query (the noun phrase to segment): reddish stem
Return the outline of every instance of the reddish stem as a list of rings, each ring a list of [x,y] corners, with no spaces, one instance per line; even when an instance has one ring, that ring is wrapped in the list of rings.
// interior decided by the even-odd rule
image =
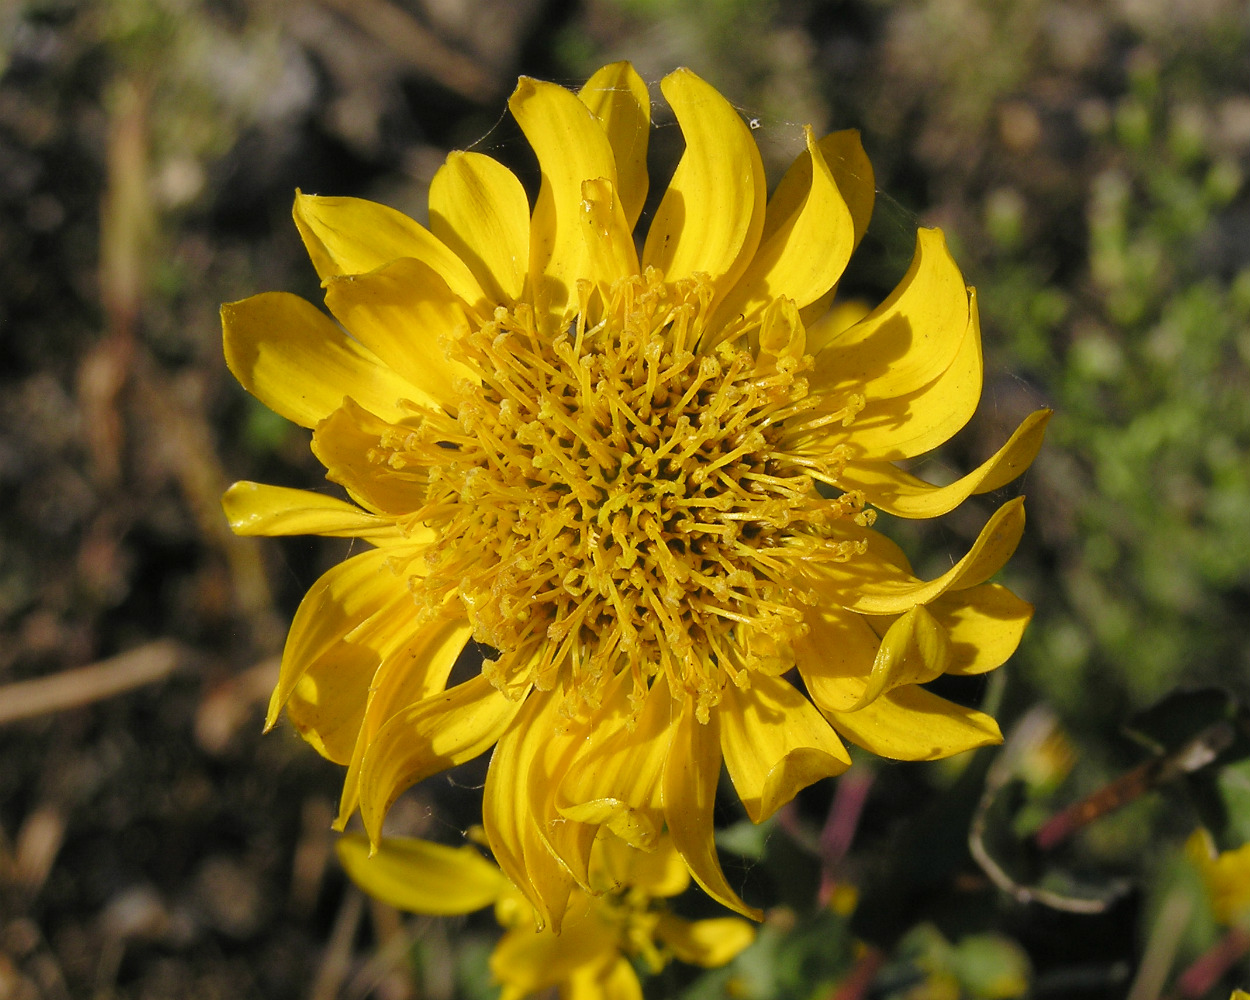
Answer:
[[[1049,851],[1098,818],[1131,802],[1155,786],[1160,769],[1158,761],[1149,761],[1128,772],[1053,816],[1034,835],[1035,844],[1043,851]]]
[[[836,884],[836,876],[842,862],[849,850],[859,824],[867,797],[874,781],[874,774],[866,769],[848,772],[838,782],[834,798],[820,836],[820,844],[822,865],[821,882],[818,897],[821,906],[826,905]]]
[[[1176,988],[1179,996],[1193,1000],[1206,996],[1232,967],[1250,952],[1250,933],[1240,928],[1233,928],[1219,941],[1189,966],[1177,979]]]
[[[848,977],[834,989],[827,1000],[862,1000],[866,995],[876,975],[887,959],[884,952],[868,944],[858,958]]]

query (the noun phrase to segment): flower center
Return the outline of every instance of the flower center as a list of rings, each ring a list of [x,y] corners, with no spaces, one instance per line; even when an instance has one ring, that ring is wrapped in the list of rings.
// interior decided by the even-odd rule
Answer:
[[[483,668],[504,691],[560,685],[593,707],[609,677],[631,670],[635,703],[660,671],[666,674],[673,691],[692,694],[704,719],[727,678],[744,685],[747,671],[786,669],[785,646],[806,628],[793,600],[812,602],[787,568],[804,549],[826,546],[831,522],[861,512],[854,496],[831,502],[817,492],[809,462],[785,451],[784,422],[813,408],[803,376],[811,358],[771,354],[728,343],[699,353],[711,290],[701,278],[669,286],[653,271],[617,282],[605,295],[583,284],[583,311],[569,329],[553,338],[539,333],[530,308],[497,309],[491,322],[459,339],[450,354],[476,376],[463,382],[455,415],[425,411],[410,456],[429,469],[428,502],[411,516],[439,534],[428,555],[429,573],[415,584],[422,605],[435,609],[456,594],[469,614],[476,638],[502,654]]]

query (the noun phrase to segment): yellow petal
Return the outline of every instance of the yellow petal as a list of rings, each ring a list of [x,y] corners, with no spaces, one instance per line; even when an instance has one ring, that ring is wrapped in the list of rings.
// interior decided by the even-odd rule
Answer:
[[[583,889],[591,891],[590,863],[600,823],[612,818],[613,811],[604,819],[593,817],[586,821],[570,819],[562,813],[561,782],[573,770],[572,763],[592,742],[593,735],[603,728],[610,728],[617,713],[601,706],[595,710],[584,708],[547,730],[542,748],[530,770],[526,791],[531,814],[535,817],[537,832],[549,852]],[[615,812],[628,811],[617,803]]]
[[[836,729],[853,742],[871,752],[886,758],[911,761],[940,759],[975,748],[1002,742],[1001,732],[993,718],[977,710],[958,705],[917,686],[905,686],[888,692],[858,711],[846,713],[832,712],[826,713]]]
[[[228,367],[245,389],[277,413],[302,426],[311,428],[341,405],[344,396],[350,396],[381,417],[393,419],[403,415],[397,404],[400,399],[420,400],[422,392],[380,361],[374,354],[345,335],[333,321],[313,305],[293,294],[274,291],[222,306],[224,350]]]
[[[343,640],[306,666],[286,698],[285,707],[288,718],[295,729],[321,755],[339,764],[347,764],[358,736],[370,686],[380,659],[379,651],[366,645]]]
[[[295,614],[285,643],[278,681],[270,701],[265,728],[272,727],[300,678],[315,663],[329,651],[343,644],[344,637],[385,609],[401,603],[405,596],[410,606],[412,602],[406,578],[393,572],[388,563],[392,555],[388,549],[372,549],[333,566],[310,587]]]
[[[951,639],[945,630],[921,604],[909,609],[892,623],[883,636],[864,689],[851,710],[861,709],[885,692],[907,684],[925,683],[943,674],[952,661]]]
[[[511,306],[522,297],[529,264],[530,228],[529,204],[523,187],[513,172],[489,156],[472,152],[452,151],[431,182],[429,192],[430,226],[433,234],[470,267],[491,303]]]
[[[612,832],[634,846],[646,850],[653,849],[660,830],[660,785],[665,759],[672,736],[672,698],[663,673],[653,681],[631,731],[631,710],[625,693],[632,678],[625,671],[613,691],[604,696],[608,710],[591,733],[584,750],[568,765],[568,772],[559,789],[557,800],[561,814],[574,822],[607,825]],[[575,859],[566,859],[576,873],[583,864]]]
[[[371,608],[355,608],[358,623],[318,655],[307,661],[302,671],[292,668],[286,676],[299,675],[284,704],[288,718],[305,739],[324,756],[342,765],[349,762],[359,741],[367,706],[379,682],[380,664],[385,664],[396,644],[403,646],[411,643],[413,604],[411,595],[397,591],[385,602]],[[428,625],[416,631],[429,631]]]
[[[389,453],[379,446],[383,435],[394,431],[398,425],[380,419],[350,399],[345,399],[341,407],[317,425],[312,438],[312,451],[327,469],[326,478],[344,487],[352,498],[363,507],[397,517],[412,513],[424,505],[428,491],[428,478],[424,469],[394,468],[387,460]]]
[[[815,368],[810,377],[813,392],[861,392],[870,400],[903,396],[929,384],[953,362],[968,326],[969,310],[968,295],[962,274],[951,256],[941,230],[921,228],[917,233],[917,245],[909,270],[888,298],[858,323],[840,333],[815,358]],[[814,343],[822,340],[821,322],[815,323],[811,332]]]
[[[481,287],[464,261],[416,221],[387,206],[358,198],[307,196],[297,191],[293,212],[294,220],[318,274],[324,280],[339,275],[368,273],[398,258],[415,258],[430,266],[462,301],[477,309],[487,305]]]
[[[893,461],[919,455],[942,444],[967,423],[977,407],[982,385],[982,363],[979,319],[974,290],[969,289],[970,318],[953,362],[929,383],[905,395],[880,397],[866,396],[866,404],[847,426],[838,421],[809,431],[803,423],[789,428],[786,445],[804,455],[826,455],[834,449],[843,448],[856,461]],[[839,410],[846,405],[848,395],[826,395],[813,413],[817,416]]]
[[[534,907],[540,928],[548,924],[558,932],[566,908],[573,879],[548,850],[540,832],[540,826],[548,817],[533,814],[530,789],[534,768],[539,765],[547,742],[559,722],[560,696],[552,692],[534,692],[526,700],[514,722],[500,738],[492,754],[482,798],[482,818],[487,838],[499,866]]]
[[[808,318],[807,343],[808,351],[814,355],[818,354],[843,332],[862,320],[868,315],[872,307],[866,300],[855,298],[836,298],[819,316]],[[808,307],[809,311],[815,307]]]
[[[731,684],[726,685],[717,713],[720,719],[720,742],[728,772],[752,822],[761,823],[803,788],[823,778],[840,774],[850,765],[850,759],[836,735],[813,705],[784,678],[753,674],[750,688],[742,690]]]
[[[858,246],[869,225],[875,200],[875,181],[872,166],[864,149],[857,130],[845,130],[828,135],[820,140],[818,145],[852,217],[854,230],[853,246]],[[845,327],[859,321],[870,310],[866,304],[844,325],[822,323],[819,331],[809,331],[809,350],[814,354]],[[836,286],[802,310],[803,321],[810,326],[825,316],[834,298]]]
[[[671,283],[702,271],[710,277],[719,294],[724,294],[742,274],[757,248],[763,227],[766,190],[762,160],[748,126],[724,97],[688,69],[680,69],[663,79],[661,88],[677,118],[686,141],[686,149],[652,221],[644,247],[643,265],[659,267]]]
[[[328,278],[326,282],[326,304],[333,314],[359,342],[439,405],[451,408],[457,397],[452,387],[457,378],[474,378],[471,370],[447,357],[447,351],[456,338],[468,329],[469,323],[461,301],[434,270],[419,260],[403,257],[369,273]]]
[[[946,593],[928,607],[934,617],[949,634],[952,645],[952,662],[947,671],[954,674],[977,674],[996,668],[1014,653],[1033,614],[1033,606],[1000,584],[986,584],[976,587]]]
[[[369,895],[392,907],[409,912],[438,916],[466,914],[491,905],[507,886],[507,881],[498,869],[471,846],[455,848],[414,838],[384,837],[371,857],[368,839],[358,834],[346,834],[336,842],[336,852],[346,872],[359,887]]]
[[[645,83],[628,62],[617,62],[603,67],[591,76],[578,95],[599,120],[613,150],[617,172],[617,188],[629,231],[635,226],[644,205],[648,188],[647,155],[650,126],[650,98]]]
[[[755,929],[752,924],[734,917],[717,918],[692,922],[669,913],[662,913],[659,918],[656,935],[679,960],[706,968],[715,968],[725,965],[755,940]]]
[[[795,639],[793,645],[797,667],[813,701],[823,710],[848,711],[859,701],[871,672],[881,639],[862,615],[841,609],[825,599],[806,611],[807,635]]]
[[[927,518],[939,516],[952,510],[969,496],[997,489],[1019,476],[1034,459],[1041,445],[1051,410],[1039,410],[1027,417],[999,451],[974,471],[953,483],[940,487],[926,483],[889,463],[875,462],[849,462],[838,477],[838,486],[847,491],[860,490],[870,505],[893,515],[910,518]]]
[[[558,811],[572,825],[585,830],[597,830],[604,827],[628,844],[643,846],[656,843],[660,835],[663,821],[661,811],[649,805],[635,806],[614,795],[606,795],[572,804],[561,804]],[[571,854],[567,848],[559,855],[570,871],[575,874],[577,881],[585,887],[590,886],[589,865],[589,844],[582,840],[572,846],[581,850]]]
[[[838,601],[844,608],[866,614],[881,615],[901,614],[917,604],[927,604],[949,590],[965,589],[983,583],[1004,565],[1019,543],[1024,527],[1023,498],[1016,498],[1005,504],[991,516],[967,554],[948,571],[932,581],[920,581],[901,568],[880,560],[854,556],[845,563],[824,565],[817,571],[827,592],[838,594]],[[877,533],[864,530],[862,538],[868,540]]]
[[[975,411],[980,398],[983,376],[979,319],[974,291],[970,296],[970,315],[967,330],[952,364],[930,383],[905,395],[892,398],[868,397],[868,403],[840,439],[829,437],[832,444],[846,443],[856,457],[890,460],[909,458],[929,451],[946,441],[965,425]]]
[[[728,908],[756,920],[762,919],[762,911],[745,904],[727,883],[719,861],[713,836],[713,813],[722,757],[719,734],[720,712],[713,711],[708,723],[698,723],[692,699],[687,699],[673,727],[673,736],[664,765],[661,790],[665,818],[674,845],[685,861],[695,879],[708,894]]]
[[[360,813],[370,840],[377,842],[386,811],[402,791],[423,779],[477,757],[497,741],[518,713],[524,698],[513,701],[499,692],[485,677],[479,675],[447,691],[425,699],[393,715],[380,729],[365,753],[360,770]]]
[[[589,261],[579,216],[583,181],[604,177],[616,186],[616,167],[612,148],[599,120],[575,94],[557,85],[522,77],[508,104],[537,157],[543,178],[531,221],[530,274],[547,276],[546,286],[539,290],[550,310],[557,313],[576,304],[576,281],[588,276]]]
[[[359,804],[359,778],[364,756],[381,727],[403,709],[443,692],[452,669],[470,639],[471,627],[466,619],[441,620],[436,618],[412,628],[396,642],[388,643],[371,684],[357,738],[352,750],[340,800],[340,810],[334,826],[342,830]]]
[[[620,203],[610,182],[601,177],[583,182],[580,206],[582,229],[587,251],[587,270],[583,277],[599,286],[605,294],[614,281],[626,276],[639,273],[636,249]]]
[[[808,151],[796,160],[768,203],[759,248],[711,323],[715,327],[737,321],[740,316],[749,321],[758,316],[771,301],[784,296],[801,309],[821,297],[837,282],[851,256],[855,239],[854,221],[809,127],[806,131]]]
[[[805,353],[805,330],[796,306],[789,298],[773,299],[764,310],[758,333],[759,347],[757,369],[760,373],[776,371],[778,362],[786,358],[798,361]]]
[[[874,206],[875,194],[875,178],[871,163],[864,149],[858,130],[850,129],[831,133],[820,140],[818,146],[837,184],[839,190],[852,216],[854,227],[854,245],[858,246],[868,227]]]
[[[565,983],[560,994],[560,1000],[643,1000],[643,992],[638,976],[629,960],[623,957],[618,957],[605,965],[583,967],[575,971]]]
[[[652,899],[677,896],[690,885],[690,874],[683,859],[667,836],[661,836],[653,850],[647,851],[637,849],[614,835],[608,834],[597,839],[597,867],[603,870],[604,884],[598,887],[613,890],[631,886]]]
[[[532,927],[521,926],[507,932],[497,944],[490,957],[490,968],[493,976],[504,988],[500,999],[531,997],[547,987],[566,984],[578,976],[589,974],[597,980],[619,956],[618,930],[600,915],[598,902],[580,893],[578,903],[570,908],[569,917],[559,935],[548,929],[536,933]]]
[[[398,538],[402,536],[392,520],[369,513],[352,504],[324,494],[246,481],[233,483],[223,496],[222,505],[232,530],[239,535],[279,536],[309,534],[370,539]]]
[[[1219,923],[1232,926],[1239,925],[1244,927],[1250,915],[1250,842],[1224,851],[1219,851],[1210,832],[1201,826],[1186,840],[1185,854],[1200,876],[1207,891],[1211,911]],[[1230,1000],[1237,1000],[1237,990]]]

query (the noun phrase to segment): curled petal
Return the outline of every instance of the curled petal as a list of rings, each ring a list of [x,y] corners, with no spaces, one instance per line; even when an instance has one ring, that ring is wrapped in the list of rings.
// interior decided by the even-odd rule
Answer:
[[[339,764],[347,764],[358,735],[366,704],[369,689],[380,659],[378,651],[365,644],[342,641],[326,651],[322,656],[307,664],[286,698],[285,705],[288,719],[301,736],[323,756]]]
[[[423,622],[389,645],[374,676],[344,782],[335,828],[342,830],[359,805],[359,777],[365,754],[381,727],[402,710],[444,691],[452,669],[470,639],[471,629],[466,619],[436,620]]]
[[[624,691],[631,678],[624,672],[613,691],[606,693],[604,703],[608,711],[591,733],[583,752],[571,761],[557,795],[561,815],[575,823],[604,824],[627,843],[644,850],[654,849],[661,825],[660,784],[672,734],[672,700],[667,682],[661,674],[651,685],[632,731],[627,727],[632,713]],[[565,858],[571,869],[584,881],[589,859]]]
[[[1033,606],[1000,584],[985,584],[971,588],[949,592],[935,600],[928,608],[949,635],[952,649],[952,660],[948,672],[954,674],[978,674],[998,667],[1014,653],[1033,614]]]
[[[755,927],[746,921],[732,917],[717,918],[692,922],[672,914],[666,913],[660,915],[655,934],[679,960],[706,968],[714,968],[726,965],[755,940]]]
[[[873,615],[901,614],[918,604],[927,604],[949,590],[960,590],[983,583],[1004,565],[1019,543],[1024,527],[1023,498],[1016,498],[1003,505],[988,521],[967,554],[947,572],[932,581],[919,581],[903,568],[887,560],[870,558],[873,545],[883,538],[875,532],[865,530],[860,538],[870,545],[868,557],[856,557],[844,563],[831,563],[819,568],[819,585],[825,594],[837,594],[837,602],[846,609]]]
[[[565,803],[561,800],[561,782],[570,772],[571,763],[591,742],[604,719],[620,718],[610,708],[606,713],[601,705],[599,710],[574,713],[571,718],[563,718],[545,734],[544,744],[530,769],[526,790],[529,812],[535,819],[535,827],[547,850],[584,890],[591,891],[590,859],[599,831],[600,817],[594,816],[585,821],[572,819],[564,814]],[[628,815],[628,808],[617,801],[609,811],[606,820],[611,822],[613,815]]]
[[[863,147],[858,130],[851,129],[833,133],[820,140],[818,145],[852,217],[854,231],[853,246],[857,248],[868,227],[875,202],[875,180],[872,166]],[[837,317],[830,318],[827,314],[837,289],[835,285],[827,293],[804,308],[802,314],[804,322],[811,325],[825,317],[825,321],[809,330],[809,350],[815,355],[844,329],[863,318],[871,309],[866,303],[845,302],[839,312],[849,317],[844,323]],[[848,310],[844,307],[853,304],[856,309]]]
[[[453,384],[457,378],[473,378],[472,371],[447,357],[447,347],[469,324],[461,301],[433,269],[420,260],[402,257],[366,274],[333,277],[326,280],[326,302],[329,309],[351,334],[391,368],[422,391],[423,396],[446,408],[454,404]]]
[[[858,710],[873,701],[883,693],[904,685],[929,682],[944,673],[952,661],[951,640],[945,630],[922,605],[917,605],[898,617],[885,632],[863,690],[851,710]]]
[[[358,834],[346,834],[336,842],[336,853],[349,876],[369,895],[392,907],[409,912],[438,916],[467,914],[490,905],[508,888],[508,882],[499,870],[471,846],[455,848],[414,838],[384,838],[371,857],[368,839]]]
[[[650,128],[650,99],[645,83],[628,62],[618,62],[602,67],[589,79],[578,95],[599,120],[613,150],[617,171],[619,196],[629,231],[636,225],[645,201],[649,182],[646,162]]]
[[[561,698],[553,692],[535,692],[528,697],[512,724],[500,738],[492,754],[482,801],[483,824],[493,853],[500,867],[534,907],[540,929],[549,923],[554,931],[559,931],[572,885],[572,878],[547,848],[541,834],[541,826],[547,817],[533,813],[530,793],[532,772],[539,765],[552,732],[558,726]]]
[[[833,726],[848,739],[873,753],[886,758],[912,761],[941,759],[972,749],[1002,742],[1001,732],[993,718],[982,712],[953,703],[917,686],[904,686],[885,693],[868,705],[854,712],[826,712]]]
[[[363,624],[389,608],[412,602],[405,577],[394,572],[388,566],[393,553],[388,549],[374,549],[355,556],[331,568],[310,587],[294,616],[283,651],[279,679],[271,698],[265,728],[272,727],[298,682],[310,667],[338,647]],[[360,692],[360,707],[362,711],[372,668]],[[374,669],[380,657],[376,649],[372,651]]]
[[[1019,476],[1032,462],[1040,448],[1051,410],[1039,410],[1026,418],[999,451],[974,471],[949,485],[939,487],[928,484],[891,464],[883,462],[849,462],[838,476],[838,485],[846,491],[859,490],[871,506],[897,516],[911,518],[931,518],[947,513],[972,495],[997,489]]]
[[[368,273],[398,258],[415,258],[430,266],[461,300],[476,308],[486,305],[482,290],[466,263],[421,225],[399,211],[371,201],[356,198],[308,196],[297,191],[293,212],[294,220],[315,268],[323,281],[334,276]]]
[[[485,677],[479,675],[447,691],[425,699],[395,714],[381,727],[364,755],[360,771],[360,810],[365,829],[374,844],[379,840],[383,818],[398,794],[419,781],[478,756],[498,740],[521,709],[525,695],[515,701],[500,693]]]
[[[801,789],[825,777],[841,774],[850,764],[850,759],[831,727],[807,699],[785,679],[756,673],[749,688],[741,690],[732,684],[726,685],[720,710],[720,743],[729,774],[752,822],[762,823]]]
[[[824,711],[849,711],[859,701],[873,667],[881,639],[862,615],[844,610],[827,600],[823,600],[805,614],[809,633],[795,639],[793,645],[797,667],[812,700]]]
[[[538,158],[542,179],[531,225],[530,275],[545,275],[548,280],[541,292],[547,296],[549,308],[557,313],[576,304],[576,281],[587,275],[588,256],[579,216],[583,181],[604,177],[615,186],[617,177],[614,154],[604,129],[592,111],[573,93],[557,85],[522,77],[508,105]]]
[[[858,246],[868,227],[875,202],[875,178],[871,163],[864,149],[858,130],[849,129],[832,133],[821,139],[818,144],[821,155],[829,168],[852,217],[854,229],[854,245]]]
[[[584,181],[582,186],[581,211],[582,232],[585,240],[589,267],[585,277],[606,292],[619,279],[638,272],[637,252],[619,200],[616,196],[611,182],[603,178]]]
[[[492,158],[479,153],[452,151],[431,181],[429,196],[430,223],[433,234],[470,267],[491,303],[511,306],[521,298],[529,265],[530,229],[529,204],[523,187],[513,172]]]
[[[707,724],[698,722],[693,702],[688,698],[674,724],[671,746],[664,763],[661,791],[665,817],[674,845],[685,861],[693,877],[708,894],[730,909],[756,920],[762,919],[762,912],[744,903],[728,884],[721,868],[713,836],[713,812],[721,762],[719,725],[722,713],[713,711]]]
[[[963,339],[969,316],[968,295],[962,275],[950,254],[943,235],[938,229],[919,229],[917,235],[917,245],[909,270],[889,297],[860,322],[838,334],[815,358],[816,365],[811,378],[812,389],[819,392],[859,391],[871,399],[901,397],[929,383],[952,363]],[[820,322],[811,330],[814,343],[821,340]]]
[[[396,593],[386,603],[374,608],[356,606],[357,615],[366,610],[371,612],[319,655],[307,661],[285,701],[287,717],[304,738],[325,757],[343,765],[354,760],[354,750],[360,743],[369,704],[374,700],[375,689],[383,682],[383,670],[396,649],[409,649],[432,629],[428,626],[412,626],[412,600],[410,594]],[[285,674],[289,677],[299,669],[294,667]],[[429,664],[422,661],[421,666],[428,669]]]
[[[721,295],[733,286],[755,253],[763,227],[766,189],[762,160],[748,126],[724,97],[688,69],[680,69],[664,78],[661,87],[682,128],[687,146],[651,224],[643,251],[643,265],[659,267],[670,282],[689,277],[700,271],[708,275]]]
[[[275,412],[304,427],[312,427],[339,407],[345,396],[350,396],[383,418],[397,419],[403,415],[399,400],[427,401],[423,392],[379,360],[375,354],[349,338],[315,306],[291,293],[271,292],[222,306],[224,351],[228,367],[246,390]]]
[[[403,538],[392,520],[369,513],[352,504],[327,495],[247,481],[233,483],[223,496],[222,504],[232,530],[239,535],[281,536],[307,534],[382,540]]]
[[[745,272],[719,309],[713,326],[756,317],[774,299],[786,297],[801,309],[822,297],[837,282],[849,260],[856,239],[853,219],[810,128],[806,130],[808,151],[796,160],[768,203],[759,247],[749,263]]]
[[[427,475],[424,469],[393,468],[385,459],[385,454],[379,446],[383,436],[395,430],[398,425],[380,419],[348,397],[343,405],[319,423],[314,431],[311,446],[313,452],[326,468],[326,478],[344,487],[354,501],[368,509],[399,517],[420,508],[425,501],[427,486]],[[426,537],[434,533],[427,530]]]
[[[907,394],[891,398],[868,397],[867,406],[855,417],[851,431],[829,437],[830,445],[846,444],[857,458],[897,460],[922,454],[945,442],[964,426],[974,413],[980,398],[983,375],[979,318],[974,293],[970,297],[970,319],[958,351],[951,365],[929,383]]]
[[[917,456],[942,444],[967,423],[979,402],[983,376],[979,320],[974,289],[969,289],[969,320],[953,361],[929,382],[903,395],[878,397],[850,392],[825,392],[813,416],[788,428],[787,445],[803,455],[822,456],[842,448],[854,462],[886,462]],[[852,407],[846,417],[848,402],[857,397],[862,407]]]

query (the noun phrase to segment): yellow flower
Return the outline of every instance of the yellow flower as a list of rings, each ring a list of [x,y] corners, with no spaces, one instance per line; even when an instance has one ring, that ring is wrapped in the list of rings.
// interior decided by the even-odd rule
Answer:
[[[666,828],[697,882],[728,906],[755,916],[724,880],[713,842],[713,806],[722,760],[751,819],[761,822],[803,787],[850,765],[839,736],[895,759],[933,759],[1001,740],[995,721],[923,688],[941,673],[976,674],[999,666],[1014,650],[1033,609],[990,578],[1010,558],[1024,527],[1021,500],[1000,507],[965,556],[936,580],[917,579],[900,549],[870,527],[876,510],[928,519],[1014,479],[1036,455],[1048,412],[1034,413],[982,467],[947,486],[930,486],[893,464],[931,450],[964,426],[978,403],[983,376],[976,305],[938,230],[920,230],[912,265],[892,295],[866,315],[826,307],[872,210],[873,174],[855,131],[814,136],[767,203],[761,159],[748,126],[720,94],[687,69],[660,84],[688,143],[638,252],[633,234],[646,197],[649,96],[625,62],[600,69],[580,93],[523,77],[509,106],[537,155],[543,179],[532,211],[517,177],[485,154],[453,152],[430,184],[430,229],[370,201],[297,195],[294,218],[323,283],[332,319],[299,297],[271,292],[223,307],[226,361],[243,385],[277,413],[313,430],[312,449],[354,502],[248,482],[234,485],[223,501],[234,530],[246,534],[316,533],[357,538],[376,546],[333,568],[312,586],[293,619],[267,723],[282,711],[325,756],[348,766],[338,825],[357,809],[375,841],[390,803],[411,784],[494,748],[482,802],[485,833],[501,867],[556,926],[573,884],[587,885],[590,846],[603,825],[644,850]],[[470,638],[488,648],[480,671],[451,673]]]
[[[1250,842],[1238,848],[1218,853],[1210,832],[1200,827],[1189,838],[1186,845],[1186,853],[1199,872],[1208,891],[1214,916],[1221,924],[1250,926]]]
[[[489,967],[502,988],[501,1000],[517,1000],[556,985],[563,1000],[629,1000],[641,997],[641,988],[629,957],[639,958],[653,974],[660,971],[672,957],[708,968],[724,965],[754,940],[754,927],[737,917],[689,921],[670,913],[657,901],[678,895],[689,886],[690,874],[668,838],[661,838],[655,850],[645,854],[610,834],[597,840],[589,874],[595,896],[576,889],[558,935],[551,927],[543,928],[534,910],[501,871],[470,847],[455,848],[410,838],[384,838],[371,858],[368,839],[347,834],[336,843],[339,856],[350,877],[367,893],[396,908],[423,914],[446,915],[469,913],[493,903],[498,921],[507,931],[492,953]]]

